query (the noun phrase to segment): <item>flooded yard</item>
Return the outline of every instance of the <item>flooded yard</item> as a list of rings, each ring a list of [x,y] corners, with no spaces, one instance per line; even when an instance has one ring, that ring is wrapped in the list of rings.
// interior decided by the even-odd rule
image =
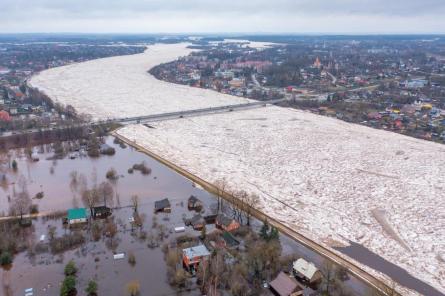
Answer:
[[[11,198],[19,189],[19,184],[26,180],[27,189],[31,197],[43,191],[43,199],[32,198],[32,203],[37,204],[41,213],[63,211],[75,207],[84,207],[79,191],[72,184],[72,172],[86,177],[88,187],[107,181],[106,172],[112,168],[116,170],[118,178],[111,183],[114,191],[113,203],[108,205],[113,207],[112,219],[118,228],[116,234],[112,238],[103,232],[97,240],[92,239],[92,225],[82,227],[78,230],[67,228],[62,222],[63,214],[50,217],[41,217],[33,219],[32,225],[22,239],[27,247],[15,256],[11,267],[0,271],[3,295],[23,295],[25,290],[32,287],[35,295],[59,295],[61,283],[64,278],[63,268],[70,260],[74,260],[79,270],[77,277],[78,296],[82,294],[91,278],[98,282],[98,295],[125,295],[125,287],[130,281],[137,280],[140,284],[141,295],[174,295],[179,291],[169,285],[165,260],[162,245],[186,234],[197,238],[201,233],[187,226],[184,233],[175,233],[174,228],[184,226],[184,218],[191,218],[195,213],[187,208],[187,200],[192,194],[204,203],[202,215],[213,213],[217,198],[177,173],[131,147],[122,147],[113,141],[113,137],[108,137],[105,142],[116,150],[116,154],[112,156],[103,155],[98,158],[76,155],[75,159],[70,159],[69,155],[62,159],[53,160],[53,151],[47,147],[37,147],[39,161],[31,161],[23,149],[11,151],[10,159],[17,159],[17,171],[4,165],[5,182],[0,190],[0,210],[5,214],[9,212]],[[301,256],[321,267],[324,259],[314,252],[281,234],[282,255]],[[64,235],[72,235],[79,231],[85,238],[85,242],[64,251],[54,253],[49,251],[49,236],[60,237]],[[130,219],[133,215],[131,196],[135,194],[139,196],[138,211],[143,226],[132,229]],[[368,289],[362,282],[352,277],[345,284],[356,295],[365,295]],[[154,214],[155,201],[168,198],[171,203],[171,213],[162,213]],[[144,162],[151,172],[145,175],[135,169],[131,174],[128,170],[133,166]],[[201,295],[199,290],[194,283],[182,295]],[[253,220],[252,230],[259,232],[263,222]],[[134,255],[136,263],[133,265],[128,262],[129,255]],[[112,255],[124,253],[124,259],[114,259]],[[159,238],[162,231],[162,239],[157,239],[156,247],[151,244],[154,237]],[[207,233],[214,231],[214,224],[208,224]],[[268,295],[268,289],[263,292]]]

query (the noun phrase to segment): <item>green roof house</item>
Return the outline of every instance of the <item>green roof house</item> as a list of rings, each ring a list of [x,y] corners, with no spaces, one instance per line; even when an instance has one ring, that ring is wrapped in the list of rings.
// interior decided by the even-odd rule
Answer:
[[[83,223],[87,222],[87,213],[86,208],[74,208],[68,210],[68,214],[67,218],[68,220],[68,224],[71,225],[76,224]]]

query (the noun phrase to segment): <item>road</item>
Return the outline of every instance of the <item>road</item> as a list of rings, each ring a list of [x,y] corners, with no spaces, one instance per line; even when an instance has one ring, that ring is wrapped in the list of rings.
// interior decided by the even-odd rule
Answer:
[[[31,135],[37,133],[52,131],[63,130],[70,128],[72,129],[95,126],[114,123],[123,124],[131,124],[144,123],[168,120],[180,118],[199,116],[218,113],[231,112],[255,108],[264,107],[285,101],[287,99],[275,99],[277,100],[257,101],[253,101],[248,103],[229,105],[199,109],[189,110],[142,116],[119,118],[112,118],[104,120],[94,121],[69,125],[63,125],[45,128],[37,128],[18,131],[13,131],[3,132],[0,136],[0,138],[4,138],[16,135]]]
[[[280,232],[297,241],[303,245],[314,251],[321,256],[330,260],[335,263],[348,269],[350,273],[371,287],[384,294],[395,296],[402,296],[398,292],[393,291],[392,287],[388,285],[359,266],[344,257],[329,249],[321,245],[315,241],[305,236],[293,229],[285,225],[281,222],[267,215],[254,207],[251,212],[254,217],[261,221],[265,221],[267,219],[270,225],[276,227]],[[228,202],[237,204],[241,202],[227,191],[222,192],[215,185],[208,182],[156,154],[142,146],[131,140],[122,136],[115,132],[111,133],[129,145],[134,147],[182,175],[203,187],[206,190],[216,195],[220,195]]]

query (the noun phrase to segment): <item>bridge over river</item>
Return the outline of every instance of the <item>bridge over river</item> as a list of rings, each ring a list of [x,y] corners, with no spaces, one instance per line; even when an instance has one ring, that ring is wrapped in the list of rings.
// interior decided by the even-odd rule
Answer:
[[[23,135],[27,134],[31,135],[37,133],[70,129],[117,123],[118,124],[138,124],[184,118],[228,112],[232,112],[255,108],[267,107],[287,100],[283,98],[284,99],[280,99],[261,101],[253,101],[248,103],[227,105],[222,106],[188,110],[174,112],[137,116],[133,117],[115,118],[109,118],[105,120],[101,120],[67,125],[60,125],[51,127],[28,129],[17,131],[7,131],[0,134],[0,138],[5,138],[16,135]]]

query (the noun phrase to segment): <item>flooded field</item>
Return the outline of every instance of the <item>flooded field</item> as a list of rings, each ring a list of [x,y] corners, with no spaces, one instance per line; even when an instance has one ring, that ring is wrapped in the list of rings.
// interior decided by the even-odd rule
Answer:
[[[29,232],[21,238],[30,247],[16,255],[10,268],[1,270],[2,295],[23,295],[26,288],[33,288],[35,295],[59,295],[61,283],[64,277],[63,268],[70,260],[74,260],[80,271],[77,276],[77,290],[81,296],[89,280],[93,279],[98,282],[99,295],[125,295],[125,288],[128,282],[136,279],[140,284],[141,295],[170,295],[178,293],[168,283],[167,270],[161,245],[181,235],[187,234],[197,237],[201,233],[187,226],[185,233],[174,233],[173,228],[184,225],[184,218],[190,218],[195,214],[187,209],[187,200],[190,195],[198,197],[204,204],[204,213],[211,213],[216,204],[216,197],[196,186],[192,182],[140,152],[130,147],[122,148],[109,137],[106,142],[117,150],[115,156],[102,156],[96,159],[87,156],[52,160],[53,152],[45,148],[40,149],[39,161],[32,162],[22,150],[15,150],[11,155],[11,159],[17,159],[18,168],[16,173],[11,169],[6,169],[3,173],[7,176],[8,184],[3,184],[0,197],[1,211],[7,214],[10,204],[9,199],[18,189],[19,180],[25,178],[30,196],[34,196],[39,192],[45,192],[42,199],[33,199],[33,203],[38,204],[40,212],[64,211],[75,206],[84,206],[78,192],[70,185],[73,171],[86,176],[88,184],[106,182],[105,174],[111,168],[115,169],[120,177],[113,183],[114,199],[113,219],[117,226],[117,234],[112,237],[102,236],[97,241],[88,239],[80,245],[63,252],[52,254],[47,248],[50,230],[54,231],[54,236],[58,237],[76,232],[62,225],[63,215],[35,218]],[[284,236],[280,236],[283,254],[301,256],[321,267],[323,259],[315,253]],[[136,193],[139,197],[138,211],[142,218],[143,227],[132,230],[129,219],[134,214],[130,197]],[[172,205],[172,212],[154,214],[154,201],[168,197]],[[364,295],[368,288],[358,280],[352,278],[345,283],[357,295]],[[134,163],[144,163],[152,170],[150,174],[144,175],[137,171],[130,174],[128,170]],[[152,237],[159,235],[161,224],[164,239],[160,240],[157,247],[149,246]],[[189,290],[183,291],[183,295],[201,295],[195,284]],[[115,260],[112,256],[116,253],[124,253],[125,259]],[[134,254],[136,263],[133,267],[128,261],[129,254]],[[259,231],[262,223],[253,221],[253,231]],[[208,234],[213,231],[214,225],[207,225]],[[82,231],[87,233],[91,231],[84,227]],[[266,288],[265,295],[269,293]]]

